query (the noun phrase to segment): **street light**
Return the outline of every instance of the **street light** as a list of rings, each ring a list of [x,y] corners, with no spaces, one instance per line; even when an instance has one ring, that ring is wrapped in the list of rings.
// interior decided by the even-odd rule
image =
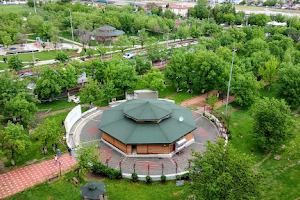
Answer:
[[[34,4],[35,13],[36,15],[36,9],[35,0],[33,0]]]
[[[70,20],[71,26],[72,38],[73,44],[72,48],[74,48],[74,37],[73,32],[72,19],[71,10],[69,10],[70,14]]]
[[[227,115],[228,102],[229,98],[230,84],[232,75],[232,71],[234,59],[234,54],[237,49],[238,48],[233,47],[233,54],[231,67],[229,81],[228,86],[227,97],[226,102],[226,106],[225,115]]]

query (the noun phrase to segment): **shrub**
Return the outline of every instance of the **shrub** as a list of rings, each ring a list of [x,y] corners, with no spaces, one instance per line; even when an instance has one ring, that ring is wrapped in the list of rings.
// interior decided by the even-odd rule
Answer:
[[[152,178],[148,175],[146,177],[146,181],[149,185],[152,181]]]
[[[69,59],[69,55],[66,53],[61,51],[59,52],[58,52],[55,58],[57,60],[61,62],[62,63],[63,63]]]
[[[166,176],[165,175],[161,175],[161,181],[164,182],[166,181]]]
[[[93,173],[95,173],[103,176],[107,176],[111,179],[118,179],[122,178],[122,174],[121,171],[111,168],[109,168],[100,162],[95,162],[92,169]]]
[[[133,182],[137,182],[138,181],[138,177],[137,173],[132,173],[132,178]]]
[[[18,55],[13,55],[9,57],[8,60],[8,65],[10,69],[19,70],[24,66],[21,59],[20,59]]]
[[[181,176],[180,175],[176,175],[176,180],[181,180]]]
[[[186,173],[182,175],[181,178],[187,180],[189,179],[189,173]]]

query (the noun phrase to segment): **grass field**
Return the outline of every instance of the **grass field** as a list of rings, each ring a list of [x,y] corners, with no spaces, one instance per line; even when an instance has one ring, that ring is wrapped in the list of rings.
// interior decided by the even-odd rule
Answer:
[[[61,98],[63,99],[56,100],[52,102],[48,102],[42,103],[37,104],[38,109],[47,109],[51,108],[51,111],[55,111],[64,109],[67,108],[74,107],[77,105],[73,102],[69,102],[68,103],[67,98]]]
[[[33,8],[29,8],[27,5],[0,5],[0,12],[3,13],[19,13],[21,14],[25,12],[29,13],[29,12],[33,13],[34,11],[34,9]]]
[[[123,179],[116,180],[105,179],[101,181],[105,183],[106,192],[107,191],[105,195],[108,196],[109,200],[175,200],[186,199],[188,195],[187,192],[188,184],[186,181],[185,186],[175,187],[175,181],[168,181],[165,183],[158,182],[154,182],[148,185],[144,182],[140,182],[134,183],[130,180]],[[51,199],[56,200],[81,200],[80,193],[80,187],[72,183],[71,178],[78,175],[74,172],[68,173],[57,181],[51,184],[45,183],[38,185],[33,188],[28,189],[20,193],[7,198],[7,200],[32,199],[30,200],[47,200]],[[83,185],[88,182],[80,178],[82,186]]]
[[[239,110],[234,112],[230,115],[230,123],[229,127],[231,136],[230,142],[232,146],[236,148],[239,152],[253,155],[256,165],[254,169],[261,172],[266,176],[265,183],[265,189],[263,192],[263,199],[295,199],[300,197],[300,170],[298,162],[300,157],[300,135],[298,130],[296,138],[286,144],[284,149],[281,149],[277,152],[271,154],[269,158],[267,156],[268,154],[262,150],[255,140],[252,135],[252,129],[253,123],[250,112],[248,107],[244,106]],[[273,83],[269,92],[267,86],[260,91],[260,96],[275,97],[273,98],[281,99],[278,94],[277,83]],[[294,117],[298,124],[297,126],[300,127],[300,117]],[[273,159],[275,155],[280,155],[282,159],[278,160]],[[220,113],[224,112],[224,107],[217,110]],[[265,157],[266,161],[262,162]],[[241,134],[244,137],[240,137]]]
[[[250,6],[237,5],[233,6],[237,9],[236,10],[251,11],[263,11],[267,8],[266,7],[262,7]]]

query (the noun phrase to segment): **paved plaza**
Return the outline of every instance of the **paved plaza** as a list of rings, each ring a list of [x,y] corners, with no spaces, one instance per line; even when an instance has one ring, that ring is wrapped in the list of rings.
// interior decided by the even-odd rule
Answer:
[[[27,166],[4,173],[0,174],[0,199],[2,199],[22,191],[27,188],[39,183],[43,182],[47,179],[51,178],[55,175],[59,174],[60,171],[59,164],[55,165],[55,161],[53,159],[44,161],[40,163]],[[58,160],[61,164],[61,172],[69,171],[77,162],[73,157],[68,154],[63,154]]]
[[[206,150],[204,144],[205,144],[207,140],[214,142],[216,137],[218,137],[218,133],[217,129],[211,121],[204,117],[200,113],[193,111],[193,114],[197,128],[194,132],[194,137],[195,141],[191,145],[186,148],[185,153],[178,155],[177,154],[171,158],[153,157],[153,154],[148,157],[126,157],[111,147],[101,140],[101,133],[98,127],[102,117],[103,110],[99,110],[94,113],[78,126],[75,135],[75,140],[78,145],[78,140],[88,142],[95,139],[100,142],[100,146],[99,151],[101,155],[102,162],[109,167],[116,169],[121,169],[122,173],[129,174],[135,172],[139,175],[160,175],[163,173],[164,175],[173,174],[184,172],[189,165],[188,159],[192,158],[190,157],[191,149],[202,152]]]

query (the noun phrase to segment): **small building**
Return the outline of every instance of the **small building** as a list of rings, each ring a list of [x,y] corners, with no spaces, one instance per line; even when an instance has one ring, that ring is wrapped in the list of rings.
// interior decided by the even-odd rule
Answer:
[[[111,26],[107,25],[103,26],[98,28],[98,29],[91,32],[92,38],[99,42],[112,41],[118,37],[119,36],[125,34],[125,32],[121,30],[117,30],[117,29]]]
[[[104,112],[99,125],[99,128],[102,133],[102,139],[129,155],[134,154],[169,154],[175,150],[175,143],[184,138],[186,142],[190,142],[194,139],[193,132],[197,128],[191,110],[164,100],[152,99],[140,99],[138,100],[132,100],[106,110]]]

